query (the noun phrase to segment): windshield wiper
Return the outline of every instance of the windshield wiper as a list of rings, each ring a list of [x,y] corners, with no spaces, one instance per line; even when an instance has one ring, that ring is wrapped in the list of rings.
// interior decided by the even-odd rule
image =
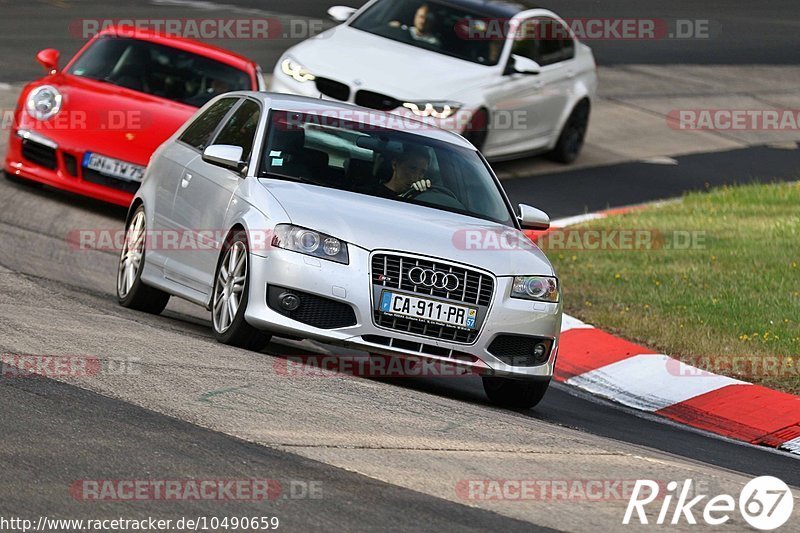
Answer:
[[[273,172],[261,172],[259,177],[261,178],[274,179],[304,183],[319,185],[319,184],[309,179],[298,176],[294,176]]]

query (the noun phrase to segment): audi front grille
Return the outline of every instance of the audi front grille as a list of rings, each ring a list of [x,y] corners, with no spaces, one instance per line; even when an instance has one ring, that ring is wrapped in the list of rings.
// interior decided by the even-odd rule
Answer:
[[[468,305],[478,309],[476,327],[469,330],[447,325],[431,324],[401,317],[388,316],[379,311],[376,306],[373,311],[374,322],[379,327],[426,337],[461,343],[472,343],[476,340],[493,298],[494,280],[490,275],[447,262],[402,255],[381,253],[373,255],[371,263],[371,278],[373,289],[374,302],[380,301],[380,293],[386,289],[418,294],[425,297]],[[454,288],[453,279],[458,279],[458,288]],[[435,278],[430,273],[438,274]]]

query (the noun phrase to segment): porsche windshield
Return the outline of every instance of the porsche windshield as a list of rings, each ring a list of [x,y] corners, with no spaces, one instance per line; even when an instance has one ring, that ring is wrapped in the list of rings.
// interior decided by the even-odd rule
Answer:
[[[246,72],[205,57],[181,50],[138,39],[108,36],[98,39],[71,66],[67,73],[110,83],[199,108],[214,97],[225,92],[251,89],[250,77]]]
[[[404,202],[428,206],[513,226],[510,210],[493,176],[480,156],[473,150],[405,131],[386,127],[386,116],[357,111],[351,114],[364,114],[357,121],[326,115],[280,111],[272,111],[269,133],[259,169],[259,177],[294,180]],[[398,123],[409,127],[428,128],[424,124],[398,119]]]
[[[497,65],[502,51],[503,39],[481,39],[469,38],[475,30],[486,24],[487,17],[483,14],[424,0],[380,0],[353,21],[351,27],[390,39],[461,59],[489,66]]]

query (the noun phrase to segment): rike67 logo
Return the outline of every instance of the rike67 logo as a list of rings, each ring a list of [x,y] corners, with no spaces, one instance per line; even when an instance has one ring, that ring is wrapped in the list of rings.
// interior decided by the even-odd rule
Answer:
[[[661,506],[655,523],[661,525],[668,523],[675,525],[684,520],[691,525],[698,524],[696,514],[701,515],[704,522],[709,525],[721,525],[731,520],[731,514],[736,511],[737,502],[733,496],[725,494],[715,496],[702,503],[709,496],[702,494],[692,494],[692,480],[686,479],[680,489],[677,481],[671,481],[666,486],[666,494],[659,494],[662,485],[652,480],[637,480],[630,498],[623,520],[624,525],[630,524],[635,511],[639,524],[649,524],[644,508],[659,499]],[[773,530],[785,524],[791,517],[794,505],[793,496],[788,486],[780,479],[770,476],[762,476],[752,480],[745,485],[738,497],[738,511],[750,526],[759,530]],[[674,498],[678,497],[674,509],[671,509]]]

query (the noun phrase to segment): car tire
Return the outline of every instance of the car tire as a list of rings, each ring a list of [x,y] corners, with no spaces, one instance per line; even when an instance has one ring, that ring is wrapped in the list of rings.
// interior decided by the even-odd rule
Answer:
[[[556,146],[549,155],[551,159],[564,164],[573,163],[580,153],[584,142],[589,121],[590,109],[590,105],[587,100],[583,100],[575,107],[566,122],[559,136]]]
[[[215,279],[212,300],[212,326],[215,337],[220,343],[260,352],[269,342],[272,336],[253,327],[246,322],[244,317],[248,302],[249,278],[249,248],[244,231],[235,231],[226,239],[215,274]]]
[[[479,108],[473,115],[463,134],[466,139],[473,144],[478,151],[483,151],[489,131],[489,111],[485,108]]]
[[[485,392],[492,403],[502,407],[520,409],[529,409],[536,406],[543,398],[549,386],[550,380],[525,381],[491,376],[486,376],[482,378]]]
[[[146,246],[146,218],[143,206],[139,206],[131,217],[126,229],[125,239],[120,254],[117,279],[117,294],[118,302],[121,306],[153,314],[159,314],[164,310],[170,298],[170,294],[146,285],[140,278],[145,264]]]

